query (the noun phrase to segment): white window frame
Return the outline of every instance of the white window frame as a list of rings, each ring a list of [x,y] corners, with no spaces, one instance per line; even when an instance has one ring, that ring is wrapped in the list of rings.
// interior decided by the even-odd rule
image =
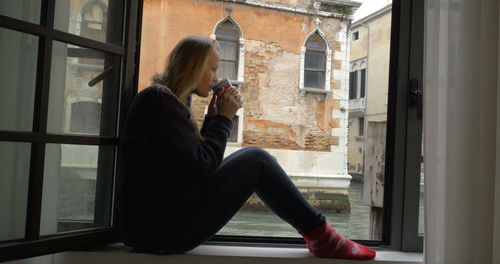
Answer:
[[[352,72],[356,72],[356,81],[357,79],[356,86],[356,98],[350,99],[351,100],[362,99],[367,97],[367,78],[368,74],[367,63],[367,59],[366,57],[359,60],[350,63],[350,73]],[[365,81],[364,79],[365,86],[365,92],[364,97],[361,97],[361,76],[362,78],[361,70],[365,69]]]
[[[318,28],[308,33],[305,38],[302,45],[301,49],[300,62],[299,85],[299,90],[304,93],[305,92],[310,92],[327,93],[331,92],[331,72],[332,74],[331,65],[332,55],[333,53],[327,40],[323,32]],[[306,44],[307,40],[317,32],[325,42],[327,47],[326,52],[326,61],[324,85],[324,89],[313,89],[304,87],[305,62]]]
[[[233,81],[243,82],[244,78],[245,53],[245,41],[243,32],[240,26],[232,17],[228,16],[218,21],[213,28],[210,37],[211,39],[216,40],[216,36],[215,33],[220,24],[227,22],[228,21],[236,26],[236,27],[239,32],[239,50],[238,59],[237,76],[237,80],[230,80]]]

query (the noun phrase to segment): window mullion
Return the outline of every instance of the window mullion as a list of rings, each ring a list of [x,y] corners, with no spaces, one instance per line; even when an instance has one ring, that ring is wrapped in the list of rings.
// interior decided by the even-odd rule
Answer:
[[[39,41],[39,53],[37,67],[37,73],[35,95],[35,102],[33,120],[33,132],[43,136],[32,142],[31,151],[29,179],[28,192],[27,210],[25,232],[25,240],[39,240],[42,201],[45,147],[45,143],[42,139],[47,130],[47,122],[51,66],[53,38],[53,29],[55,6],[55,0],[43,1],[41,19],[42,25],[45,25],[47,29],[47,34],[41,37],[41,41]]]

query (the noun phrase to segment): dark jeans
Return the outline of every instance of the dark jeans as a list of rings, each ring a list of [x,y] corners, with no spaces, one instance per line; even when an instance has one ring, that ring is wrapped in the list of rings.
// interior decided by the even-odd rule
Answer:
[[[182,227],[177,228],[172,235],[172,241],[166,250],[167,253],[178,253],[187,251],[199,245],[207,240],[220,230],[234,215],[251,195],[255,192],[268,207],[281,218],[290,224],[300,233],[307,233],[323,223],[325,219],[323,215],[309,204],[277,162],[275,158],[265,151],[256,147],[248,147],[234,153],[225,158],[213,178],[207,180],[202,191],[204,201],[189,206],[191,214],[181,218],[186,220]]]

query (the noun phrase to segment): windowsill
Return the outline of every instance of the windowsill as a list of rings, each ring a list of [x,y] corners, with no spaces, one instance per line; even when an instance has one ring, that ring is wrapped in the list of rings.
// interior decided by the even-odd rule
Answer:
[[[240,142],[227,142],[227,143],[226,145],[230,147],[242,147],[242,143]]]
[[[360,141],[363,140],[364,140],[364,136],[355,136],[355,139]]]
[[[303,93],[314,93],[327,94],[331,94],[334,92],[330,91],[324,90],[323,89],[311,88],[299,88],[299,90]]]
[[[335,259],[315,258],[304,248],[282,246],[278,247],[262,246],[238,246],[216,245],[202,245],[184,254],[174,255],[154,255],[137,253],[133,252],[122,244],[114,244],[91,251],[71,251],[54,254],[53,260],[50,264],[58,264],[71,263],[75,264],[84,263],[93,263],[97,264],[114,263],[130,264],[145,263],[157,264],[164,263],[180,264],[191,263],[256,263],[260,264],[275,263],[323,263],[336,264],[361,263],[358,261]],[[394,251],[383,249],[377,249],[377,256],[374,260],[368,261],[363,261],[362,263],[389,264],[423,264],[423,253],[409,253]]]

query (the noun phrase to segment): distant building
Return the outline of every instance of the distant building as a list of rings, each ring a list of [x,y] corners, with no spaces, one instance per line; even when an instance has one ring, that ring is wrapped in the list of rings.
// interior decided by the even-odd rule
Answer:
[[[301,187],[348,188],[351,177],[347,173],[346,155],[347,133],[347,76],[348,72],[347,49],[347,29],[351,21],[351,14],[359,7],[360,3],[342,0],[323,0],[319,1],[299,0],[238,1],[232,0],[145,0],[144,5],[139,88],[142,89],[150,85],[150,77],[155,73],[163,71],[166,58],[173,46],[182,38],[191,34],[203,35],[218,40],[221,45],[221,61],[218,76],[229,78],[239,85],[245,105],[237,114],[234,128],[226,154],[246,146],[258,146],[266,149],[277,158],[294,181]],[[193,112],[201,123],[207,100],[195,96],[193,103]]]
[[[391,19],[391,11],[392,5],[389,5],[353,23],[350,28],[349,38],[350,44],[349,85],[349,124],[348,165],[349,173],[362,175],[365,169],[365,157],[372,154],[366,152],[367,135],[369,128],[378,123],[385,126],[387,118],[387,105],[389,70]]]

